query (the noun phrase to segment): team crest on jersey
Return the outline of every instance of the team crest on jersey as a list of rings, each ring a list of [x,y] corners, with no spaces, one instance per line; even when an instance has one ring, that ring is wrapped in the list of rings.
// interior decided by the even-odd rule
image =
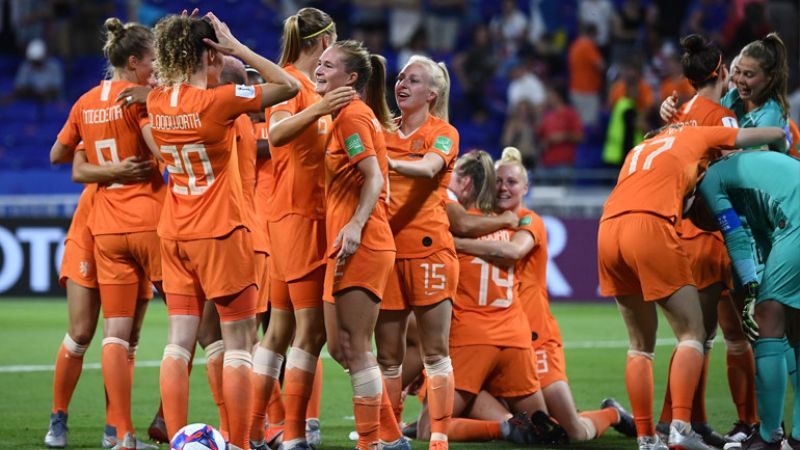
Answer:
[[[255,98],[256,91],[254,86],[236,85],[235,91],[235,95],[238,97],[251,99]]]
[[[362,141],[358,133],[355,133],[345,139],[345,148],[350,158],[354,157],[365,151]]]
[[[436,139],[433,147],[441,151],[446,154],[450,154],[449,153],[452,147],[453,141],[445,136],[438,136]]]
[[[79,271],[83,277],[87,277],[89,275],[90,263],[89,261],[81,261],[79,264]]]

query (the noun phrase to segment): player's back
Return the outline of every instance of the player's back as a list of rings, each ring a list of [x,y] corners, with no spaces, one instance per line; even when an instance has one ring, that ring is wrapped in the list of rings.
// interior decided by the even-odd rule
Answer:
[[[430,114],[421,127],[407,136],[399,130],[386,135],[387,152],[390,158],[400,160],[420,161],[428,152],[436,153],[445,161],[445,165],[437,175],[432,178],[412,177],[405,176],[394,171],[389,171],[390,199],[388,211],[390,224],[397,245],[399,258],[410,258],[423,257],[440,250],[454,246],[444,205],[447,194],[447,189],[458,152],[459,138],[457,130],[445,121]]]
[[[126,81],[105,80],[82,95],[72,108],[68,121],[59,136],[60,141],[71,146],[83,139],[87,161],[98,166],[120,162],[130,157],[155,161],[142,135],[141,128],[148,120],[144,105],[136,104],[125,107],[115,101],[120,91],[137,84]],[[158,221],[165,191],[163,179],[156,171],[147,182],[125,184],[115,183],[98,186],[96,200],[89,217],[89,225],[94,235],[101,234],[147,231],[153,230]]]
[[[708,203],[713,205],[718,195],[725,195],[739,215],[745,217],[749,227],[755,235],[761,235],[775,239],[786,231],[800,229],[800,204],[797,199],[800,198],[800,161],[777,152],[747,151],[733,154],[711,165],[700,188]]]
[[[450,346],[485,345],[525,348],[530,346],[530,328],[519,299],[519,287],[515,279],[515,267],[501,267],[475,256],[459,252],[459,281],[453,307],[453,320],[451,325]],[[505,229],[477,238],[489,241],[510,241],[515,231]],[[480,211],[470,210],[469,213],[479,215]]]
[[[242,113],[259,111],[261,102],[261,88],[257,86],[225,85],[210,89],[202,89],[185,84],[156,88],[148,96],[147,104],[154,137],[165,160],[170,177],[168,195],[159,228],[159,235],[173,239],[191,239],[219,237],[244,224],[242,209],[243,199],[242,187],[237,165],[231,164],[234,134],[233,122]]]
[[[738,130],[725,127],[705,127],[669,126],[656,135],[633,148],[628,154],[620,171],[617,184],[607,200],[601,221],[630,212],[645,212],[655,214],[677,223],[682,215],[682,200],[696,185],[701,169],[720,155],[720,149],[734,148]]]
[[[677,124],[683,124],[689,126],[723,126],[733,128],[738,128],[738,123],[735,113],[731,110],[700,95],[696,94],[693,98],[686,102],[679,110],[671,122]]]

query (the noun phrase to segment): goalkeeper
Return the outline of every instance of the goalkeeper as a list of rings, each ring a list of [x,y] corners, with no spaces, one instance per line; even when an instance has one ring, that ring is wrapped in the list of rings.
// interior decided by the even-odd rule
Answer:
[[[756,391],[758,414],[761,420],[760,430],[742,443],[742,448],[781,449],[782,424],[788,371],[796,373],[795,369],[800,351],[800,339],[790,336],[790,343],[794,350],[791,358],[785,358],[787,346],[786,330],[795,319],[797,310],[800,306],[800,161],[776,152],[745,151],[732,154],[711,165],[698,188],[722,233],[732,262],[746,295],[743,323],[745,332],[753,343],[756,365]],[[793,376],[794,395],[792,433],[788,441],[793,449],[800,449],[800,398],[797,394],[797,377]],[[704,210],[703,206],[697,206],[695,216],[701,216]]]

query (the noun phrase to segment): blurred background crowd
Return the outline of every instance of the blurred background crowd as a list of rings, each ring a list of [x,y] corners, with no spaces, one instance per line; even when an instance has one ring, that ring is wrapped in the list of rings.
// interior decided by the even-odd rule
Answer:
[[[76,192],[78,187],[69,187],[69,169],[50,168],[47,154],[75,99],[103,77],[104,62],[101,50],[101,28],[104,18],[114,16],[151,25],[166,14],[197,7],[203,12],[213,10],[246,44],[272,59],[278,57],[283,18],[306,5],[323,9],[335,19],[340,38],[362,39],[372,52],[383,54],[389,62],[390,82],[412,54],[424,54],[447,63],[451,73],[451,120],[461,134],[461,152],[478,147],[497,155],[504,145],[518,146],[535,181],[547,184],[612,184],[626,151],[624,135],[660,126],[657,111],[662,100],[676,90],[681,101],[693,96],[693,90],[681,73],[679,36],[697,32],[712,38],[722,48],[728,62],[747,43],[776,30],[785,42],[789,54],[791,113],[796,122],[800,116],[800,64],[798,0],[336,0],[316,1],[292,0],[0,0],[0,172],[0,194]]]

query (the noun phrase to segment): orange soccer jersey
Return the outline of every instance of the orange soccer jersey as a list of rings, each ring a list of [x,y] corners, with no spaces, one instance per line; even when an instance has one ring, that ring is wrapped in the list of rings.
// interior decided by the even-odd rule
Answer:
[[[255,208],[256,218],[258,225],[263,230],[267,249],[267,253],[271,253],[270,246],[270,237],[267,228],[267,220],[271,205],[275,181],[274,182],[273,165],[271,157],[257,159],[256,165]],[[264,122],[259,122],[254,124],[256,143],[259,141],[268,141],[268,125]]]
[[[266,231],[264,227],[260,226],[256,213],[255,205],[256,189],[256,168],[257,148],[255,130],[253,124],[248,115],[244,114],[238,117],[234,123],[236,134],[235,142],[237,154],[238,168],[242,185],[245,210],[246,226],[252,232],[253,247],[256,252],[267,253]]]
[[[665,128],[662,132],[638,145],[629,152],[622,167],[615,187],[605,205],[601,221],[631,212],[644,212],[654,214],[665,218],[674,224],[680,222],[683,208],[683,198],[695,188],[701,170],[712,160],[720,155],[720,149],[734,149],[738,129],[719,126],[706,127],[677,126]]]
[[[87,92],[75,103],[63,128],[58,136],[58,141],[69,147],[75,147],[83,140],[88,161],[96,166],[119,162],[129,157],[155,160],[141,134],[141,129],[148,121],[146,110],[142,105],[135,104],[125,108],[115,101],[119,92],[126,88],[138,85],[125,81],[106,80]],[[163,179],[155,171],[149,182],[130,184],[112,184],[98,187],[89,219],[89,226],[93,235],[127,233],[155,230],[161,210],[165,191]]]
[[[447,187],[458,154],[459,136],[457,130],[445,121],[430,114],[421,127],[407,136],[398,131],[386,135],[386,144],[389,157],[399,160],[420,160],[428,153],[435,153],[444,160],[445,166],[434,179],[415,178],[404,176],[393,171],[389,173],[390,199],[388,212],[396,246],[398,258],[421,258],[441,250],[454,248],[452,236],[449,231],[449,223],[443,201],[447,196]]]
[[[471,345],[491,345],[500,347],[531,348],[530,328],[519,300],[519,287],[515,280],[515,268],[496,266],[478,257],[459,252],[459,279],[457,291],[454,301],[450,337],[450,347],[459,347]],[[511,230],[504,229],[478,238],[482,240],[503,241],[510,241],[513,234]],[[469,213],[480,214],[475,209]]]
[[[319,118],[315,126],[309,126],[300,135],[284,146],[271,148],[274,177],[276,181],[274,193],[274,201],[269,214],[269,221],[274,222],[289,214],[297,214],[313,219],[323,219],[325,214],[324,151],[332,125],[330,116]],[[289,63],[283,69],[301,83],[301,87],[299,92],[294,98],[266,109],[266,123],[269,124],[271,115],[281,111],[287,112],[293,115],[299,113],[320,100],[320,95],[316,93],[314,83],[302,72]]]
[[[261,106],[261,86],[225,85],[209,89],[200,89],[187,84],[181,84],[171,87],[158,87],[149,94],[147,104],[154,137],[166,162],[169,175],[169,190],[158,228],[159,237],[177,240],[187,240],[220,237],[245,224],[246,220],[241,180],[238,171],[236,154],[233,150],[234,131],[233,124],[235,119],[245,112],[257,112]]]
[[[527,231],[534,237],[535,245],[532,251],[517,263],[515,271],[519,285],[520,302],[528,319],[530,329],[535,336],[534,341],[534,346],[540,345],[547,341],[554,341],[561,343],[562,339],[558,325],[550,310],[548,293],[546,283],[546,274],[548,258],[547,247],[547,235],[544,223],[541,217],[533,211],[523,208],[518,213],[520,218],[518,231]]]
[[[94,199],[97,191],[97,184],[86,184],[80,195],[79,200],[73,215],[71,223],[66,236],[65,241],[72,241],[78,244],[82,249],[91,251],[94,246],[94,242],[93,237],[88,227],[89,215],[94,203]]]
[[[800,130],[794,120],[790,118],[788,122],[791,140],[791,145],[789,151],[789,155],[796,158],[800,158]]]
[[[331,248],[338,234],[351,219],[358,205],[361,187],[364,180],[356,165],[365,158],[376,157],[383,177],[388,179],[388,166],[384,133],[381,125],[370,108],[357,97],[340,110],[333,123],[333,132],[328,143],[325,159],[327,204],[326,209],[326,225],[329,256],[334,256],[338,250]],[[362,230],[361,246],[374,251],[396,251],[394,241],[387,217],[388,183],[385,183],[370,217]]]

